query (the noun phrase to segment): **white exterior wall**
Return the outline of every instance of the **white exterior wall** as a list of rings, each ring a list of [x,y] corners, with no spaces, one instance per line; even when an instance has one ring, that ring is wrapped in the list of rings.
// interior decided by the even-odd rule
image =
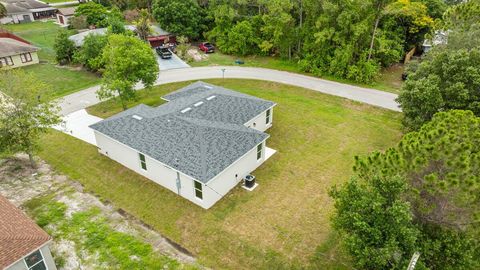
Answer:
[[[177,171],[144,154],[145,155],[147,170],[142,170],[139,157],[139,152],[115,140],[96,131],[94,131],[99,152],[105,155],[139,174],[172,191],[173,192],[178,193],[176,182],[177,176]],[[202,202],[194,196],[194,187],[193,178],[184,174],[179,171],[181,187],[179,195],[203,207]]]
[[[54,270],[58,269],[56,267],[49,248],[48,244],[47,244],[40,248],[40,250],[42,255],[46,266],[48,270]],[[25,262],[24,263],[24,258],[32,253],[37,250],[33,250],[32,252],[28,254],[23,258],[5,269],[8,270],[27,270],[28,268]]]
[[[207,183],[206,187],[203,183],[203,199],[199,199],[195,196],[194,179],[189,176],[179,172],[181,186],[179,195],[206,209],[212,206],[240,182],[246,175],[250,173],[263,163],[265,156],[265,140],[262,149],[262,158],[257,161],[257,146],[251,150],[225,170]],[[147,170],[143,170],[140,163],[139,152],[101,133],[94,131],[99,152],[105,155],[137,173],[142,175],[149,179],[173,192],[178,193],[176,183],[177,175],[177,171],[146,155],[145,155]]]
[[[273,107],[271,107],[270,109],[269,107],[270,113],[270,120],[269,124],[266,124],[266,113],[268,110],[265,111],[260,114],[251,120],[244,124],[246,126],[260,131],[263,132],[265,131],[272,126],[273,118]]]
[[[56,16],[57,22],[58,24],[63,26],[67,26],[69,25],[69,21],[72,16],[67,16],[60,14],[57,13]],[[60,17],[63,17],[63,23],[61,23]]]
[[[29,12],[31,13],[15,14],[10,14],[0,20],[1,23],[4,24],[11,23],[15,23],[15,24],[24,22],[24,15],[28,15],[30,17],[30,21],[33,22],[34,20],[33,13]]]
[[[207,183],[203,188],[203,192],[204,198],[203,207],[207,209],[214,205],[219,200],[224,196],[240,182],[241,182],[244,177],[252,172],[265,161],[265,153],[266,141],[262,141],[262,157],[257,161],[257,146],[256,146],[246,154]]]

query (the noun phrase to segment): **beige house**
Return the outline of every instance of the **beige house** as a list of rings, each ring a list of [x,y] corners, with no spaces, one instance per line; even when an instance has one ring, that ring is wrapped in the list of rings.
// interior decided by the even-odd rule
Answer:
[[[37,52],[39,49],[31,44],[27,41],[19,37],[7,32],[0,32],[0,69],[7,69],[20,67],[39,63]]]
[[[69,21],[74,15],[76,8],[77,7],[67,7],[65,8],[59,8],[57,14],[56,13],[57,24],[61,25],[62,26],[67,26],[69,25]]]

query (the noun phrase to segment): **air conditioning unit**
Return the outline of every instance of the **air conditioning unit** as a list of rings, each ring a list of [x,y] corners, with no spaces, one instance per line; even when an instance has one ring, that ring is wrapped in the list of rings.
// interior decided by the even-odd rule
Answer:
[[[248,174],[250,175],[245,176],[244,181],[245,187],[249,188],[249,189],[254,187],[255,185],[255,176]]]

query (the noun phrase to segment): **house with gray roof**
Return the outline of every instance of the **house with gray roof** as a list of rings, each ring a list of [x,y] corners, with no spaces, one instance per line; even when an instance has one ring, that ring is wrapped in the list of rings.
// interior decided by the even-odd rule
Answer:
[[[4,5],[8,15],[0,19],[0,23],[4,24],[9,23],[23,23],[41,19],[52,18],[54,17],[57,10],[56,8],[42,2],[34,0],[0,0],[0,2]]]
[[[197,82],[162,97],[168,102],[157,107],[152,107],[142,104],[103,120],[90,126],[94,131],[95,137],[99,152],[200,206],[207,209],[212,206],[273,154],[274,150],[266,147],[266,140],[270,137],[265,131],[272,126],[274,102],[266,100],[202,82]]]

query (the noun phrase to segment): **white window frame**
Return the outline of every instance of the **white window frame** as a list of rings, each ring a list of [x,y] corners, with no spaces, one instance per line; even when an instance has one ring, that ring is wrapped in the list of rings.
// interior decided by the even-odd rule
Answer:
[[[194,195],[196,199],[203,201],[203,184],[201,182],[194,180],[193,181]],[[199,189],[198,190],[196,186],[194,185],[197,183],[199,184],[201,188]],[[201,195],[201,198],[197,196],[197,191],[199,191]]]
[[[256,150],[258,151],[256,151],[257,155],[257,161],[261,160],[263,156],[263,142],[258,145],[257,146]]]
[[[266,123],[267,125],[271,123],[271,109],[268,109],[266,112]]]
[[[145,171],[147,171],[147,167],[148,168],[146,164],[146,156],[143,154],[139,152],[138,155],[140,164],[140,168]],[[144,160],[143,162],[141,157],[143,156]],[[145,167],[144,169],[142,165],[146,166]]]
[[[41,249],[39,249],[32,252],[23,258],[23,261],[26,267],[26,269],[30,270],[31,269],[35,266],[42,262],[47,270],[49,269],[48,266],[45,261],[45,258]],[[33,265],[29,267],[27,263],[26,262],[26,258],[35,252],[38,251],[39,251],[40,254],[42,259]]]
[[[26,52],[28,53],[24,53],[20,54],[20,58],[22,63],[26,63],[34,61],[33,60],[30,52]]]
[[[11,56],[7,56],[3,57],[0,57],[0,67],[7,66],[13,66],[14,64],[13,60]]]

